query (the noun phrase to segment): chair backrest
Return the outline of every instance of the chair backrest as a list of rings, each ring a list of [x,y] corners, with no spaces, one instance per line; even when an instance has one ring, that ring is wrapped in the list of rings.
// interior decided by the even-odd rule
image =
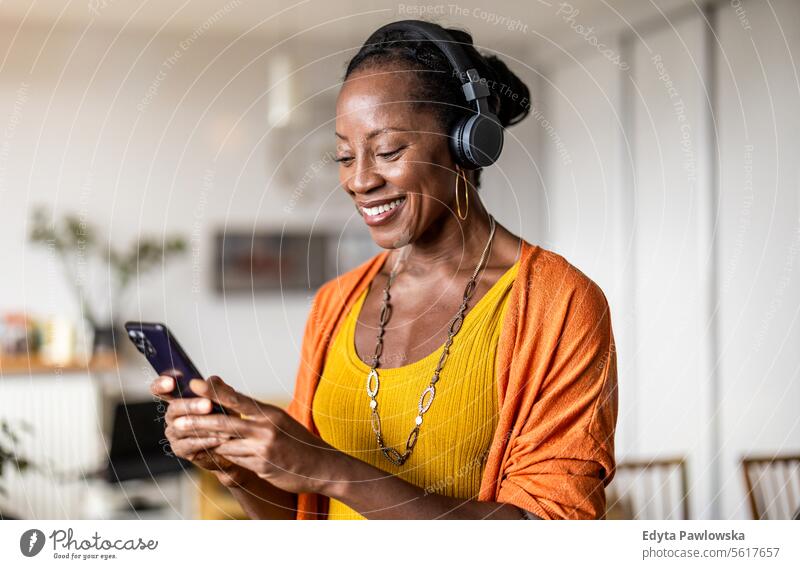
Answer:
[[[742,461],[742,466],[752,519],[776,519],[791,520],[800,510],[800,455],[789,455],[768,457],[745,457]]]
[[[607,519],[655,519],[662,520],[689,519],[687,466],[684,458],[620,461],[616,467],[616,474],[608,489],[607,502]]]

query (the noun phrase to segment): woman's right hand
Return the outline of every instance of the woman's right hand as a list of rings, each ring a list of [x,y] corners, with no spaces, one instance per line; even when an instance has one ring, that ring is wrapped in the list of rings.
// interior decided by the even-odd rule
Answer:
[[[179,457],[188,460],[199,467],[213,472],[221,483],[226,486],[240,486],[256,475],[250,471],[232,463],[213,451],[214,447],[228,440],[229,436],[210,437],[179,434],[171,425],[178,416],[210,414],[212,407],[211,400],[203,397],[181,398],[174,398],[172,394],[175,388],[175,378],[168,376],[159,376],[150,385],[151,393],[168,404],[165,416],[166,427],[165,433],[174,454]]]

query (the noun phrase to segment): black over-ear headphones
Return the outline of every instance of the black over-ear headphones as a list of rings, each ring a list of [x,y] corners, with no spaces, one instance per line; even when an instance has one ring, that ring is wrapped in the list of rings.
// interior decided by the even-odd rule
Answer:
[[[387,24],[375,31],[365,43],[377,43],[379,34],[391,29],[412,30],[434,43],[446,57],[462,82],[462,89],[468,103],[474,102],[475,112],[458,121],[450,134],[450,146],[457,163],[468,169],[475,169],[489,166],[497,160],[502,150],[504,137],[503,128],[495,114],[490,110],[487,98],[491,95],[488,86],[483,82],[464,49],[450,34],[431,23],[420,20],[404,20]]]

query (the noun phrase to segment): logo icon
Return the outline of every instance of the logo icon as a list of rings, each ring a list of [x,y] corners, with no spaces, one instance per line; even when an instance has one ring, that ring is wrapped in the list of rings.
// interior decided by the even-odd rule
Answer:
[[[20,549],[23,555],[27,557],[34,557],[42,550],[45,544],[45,535],[41,530],[35,529],[29,529],[23,533],[20,539]]]

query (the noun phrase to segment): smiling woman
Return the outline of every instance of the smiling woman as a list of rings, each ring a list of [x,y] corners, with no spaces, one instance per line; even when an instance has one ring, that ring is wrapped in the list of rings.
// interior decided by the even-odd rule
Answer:
[[[369,518],[373,519],[494,518],[516,519],[601,518],[606,510],[604,489],[614,475],[614,435],[617,413],[616,353],[606,297],[596,284],[560,256],[519,238],[497,223],[479,198],[480,170],[494,163],[503,148],[503,130],[527,116],[528,89],[497,57],[478,54],[468,33],[417,20],[386,25],[374,33],[350,62],[337,102],[336,139],[341,183],[382,252],[360,266],[324,284],[316,294],[306,326],[294,397],[286,411],[237,393],[217,377],[191,383],[199,398],[170,401],[167,414],[167,433],[175,453],[215,472],[253,518]],[[174,385],[172,378],[158,378],[152,391],[165,399]],[[212,415],[212,401],[232,412]]]

